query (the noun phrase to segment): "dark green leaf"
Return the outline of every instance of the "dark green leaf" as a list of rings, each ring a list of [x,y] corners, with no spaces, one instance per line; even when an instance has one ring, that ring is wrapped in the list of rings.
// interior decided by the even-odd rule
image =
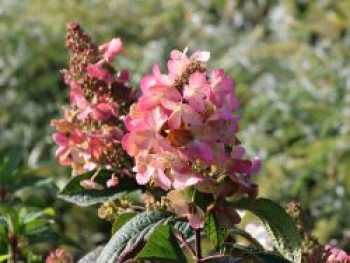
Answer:
[[[220,247],[220,246],[224,241],[227,235],[227,231],[224,227],[220,226],[214,214],[210,213],[206,216],[205,221],[205,230],[210,241],[214,247],[216,249]]]
[[[96,262],[103,263],[115,263],[120,257],[128,243],[133,238],[137,238],[146,234],[144,230],[148,230],[154,225],[158,222],[171,216],[168,212],[156,211],[147,211],[137,215],[134,217],[121,227],[119,231],[117,231],[105,246],[102,251]],[[136,243],[137,239],[133,241]]]
[[[240,255],[242,258],[249,257],[258,260],[263,263],[292,263],[292,262],[278,255],[271,252],[265,251],[258,249],[255,248],[236,245],[230,244],[226,244],[224,248],[224,254]]]
[[[62,199],[69,202],[74,203],[80,206],[87,206],[107,201],[111,201],[117,199],[127,191],[131,191],[136,190],[140,188],[136,183],[135,179],[128,177],[124,176],[119,178],[120,182],[116,187],[100,189],[87,189],[81,186],[81,182],[92,177],[95,172],[88,172],[81,175],[76,176],[72,178],[58,195]],[[105,187],[107,181],[111,176],[111,172],[103,170],[99,172],[99,173],[95,180],[100,185]]]
[[[268,232],[274,243],[274,245],[277,249],[282,255],[290,260],[295,263],[301,262],[301,239],[296,227],[293,221],[289,216],[279,205],[268,199],[261,198],[254,201],[242,199],[228,204],[239,209],[247,210],[253,213],[261,220]]]
[[[136,215],[136,213],[125,213],[118,216],[113,223],[112,228],[112,235],[116,232],[128,221]]]
[[[13,147],[7,154],[2,161],[0,165],[0,184],[11,184],[12,182],[12,178],[11,178],[14,172],[18,167],[22,159],[23,155],[23,148],[19,147]]]
[[[136,259],[155,259],[160,260],[166,262],[187,262],[180,247],[169,225],[159,225],[154,231],[151,235],[146,244],[137,256]]]

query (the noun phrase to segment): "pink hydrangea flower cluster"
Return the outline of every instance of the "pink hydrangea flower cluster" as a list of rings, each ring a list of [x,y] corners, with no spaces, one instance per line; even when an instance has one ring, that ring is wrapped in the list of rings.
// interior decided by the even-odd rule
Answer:
[[[116,71],[111,64],[112,60],[122,52],[122,43],[120,39],[116,38],[98,47],[93,43],[88,35],[84,33],[78,23],[69,23],[67,29],[67,37],[66,44],[71,53],[70,68],[63,71],[65,83],[70,86],[70,107],[64,109],[64,118],[57,120],[53,120],[52,124],[57,130],[53,137],[58,147],[56,154],[61,165],[73,167],[73,174],[78,174],[101,167],[113,169],[124,167],[129,160],[127,155],[121,146],[121,141],[124,134],[123,129],[123,122],[120,115],[126,110],[133,101],[135,95],[129,84],[129,74],[127,70]],[[107,187],[114,187],[118,182],[117,177],[113,176],[107,183]],[[94,180],[85,182],[87,187],[94,187]]]
[[[251,175],[257,172],[260,168],[260,159],[251,160],[244,158],[244,149],[237,138],[239,115],[239,103],[235,93],[235,84],[233,80],[225,75],[224,70],[210,70],[207,63],[210,57],[210,53],[205,51],[198,51],[189,56],[184,52],[173,50],[168,63],[168,74],[162,74],[158,66],[154,65],[153,74],[145,76],[140,83],[142,93],[137,102],[131,106],[130,112],[125,119],[125,125],[129,132],[123,138],[123,147],[135,160],[134,170],[137,182],[142,185],[147,184],[158,186],[165,190],[183,190],[191,186],[202,192],[214,194],[217,199],[223,199],[236,193],[246,194],[253,199],[257,194],[257,187],[251,180]],[[238,223],[240,219],[236,211],[217,204],[213,209],[220,214],[223,220],[227,214],[229,221]],[[203,213],[199,208],[191,205],[186,205],[189,219],[196,218]],[[191,226],[201,227],[200,221],[196,220]],[[187,214],[182,210],[181,214]]]
[[[154,66],[152,75],[145,76],[141,81],[141,88],[142,94],[136,103],[132,105],[130,111],[125,120],[126,128],[130,132],[123,137],[123,147],[129,154],[135,158],[135,169],[137,182],[141,184],[151,183],[167,190],[174,188],[180,190],[192,185],[219,183],[226,176],[230,178],[232,183],[248,194],[254,196],[256,188],[250,179],[250,175],[258,171],[260,164],[258,159],[251,161],[244,158],[244,149],[237,138],[239,116],[237,114],[239,104],[234,92],[235,86],[233,80],[225,76],[224,70],[209,70],[207,64],[210,56],[210,52],[198,51],[189,57],[184,53],[176,50],[171,52],[171,56],[168,65],[169,72],[165,74],[161,73],[158,66]]]
[[[326,245],[325,250],[327,255],[327,259],[326,263],[350,263],[350,255],[349,255],[345,252],[344,251],[333,246]]]

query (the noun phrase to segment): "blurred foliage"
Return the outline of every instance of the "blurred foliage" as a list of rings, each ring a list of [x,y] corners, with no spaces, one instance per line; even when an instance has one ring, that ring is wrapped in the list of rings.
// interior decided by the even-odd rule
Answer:
[[[174,48],[207,49],[212,52],[212,66],[226,69],[236,80],[238,93],[242,103],[242,113],[241,138],[250,155],[260,155],[263,159],[264,167],[259,179],[261,194],[283,202],[293,199],[304,204],[311,228],[322,241],[334,239],[344,247],[350,247],[350,73],[350,0],[283,0],[202,0],[196,1],[164,0],[136,1],[120,0],[111,1],[103,0],[1,0],[0,5],[0,95],[2,99],[0,106],[0,153],[15,143],[27,148],[28,166],[33,168],[45,164],[51,167],[45,171],[59,181],[66,172],[53,166],[51,135],[49,120],[59,114],[60,106],[68,101],[67,88],[63,85],[59,71],[67,65],[67,52],[64,47],[65,27],[67,21],[78,21],[100,42],[106,41],[114,36],[121,36],[126,47],[123,57],[116,60],[116,65],[129,68],[134,74],[133,80],[135,84],[151,67],[155,61],[164,67],[169,51]],[[68,227],[62,229],[89,246],[93,244],[85,239],[99,227],[95,221],[93,229],[75,230],[73,226],[83,225],[91,211],[74,210],[73,215],[67,215],[67,205],[57,202],[58,209],[62,210],[59,220]]]

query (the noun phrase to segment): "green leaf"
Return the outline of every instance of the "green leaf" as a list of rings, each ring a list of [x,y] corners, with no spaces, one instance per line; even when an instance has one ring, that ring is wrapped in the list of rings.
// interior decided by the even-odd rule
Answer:
[[[177,221],[173,222],[172,226],[174,230],[179,232],[185,240],[187,240],[191,238],[195,235],[195,231],[194,230],[190,225],[188,221],[179,220],[175,220]]]
[[[84,255],[84,257],[80,259],[77,263],[94,263],[98,262],[96,261],[100,254],[103,248],[103,246],[100,246],[98,247]]]
[[[171,215],[170,213],[161,211],[147,211],[139,214],[135,216],[121,227],[112,237],[107,244],[106,244],[96,262],[103,263],[115,263],[117,259],[120,259],[121,255],[124,251],[128,244],[130,245],[135,244],[140,242],[140,239],[143,239],[145,234],[147,234],[151,227],[153,226],[161,220],[169,218]]]
[[[92,171],[73,177],[58,195],[58,197],[66,201],[76,204],[80,206],[87,206],[107,201],[111,201],[117,199],[127,191],[131,191],[138,190],[140,187],[133,178],[124,176],[119,178],[120,182],[116,187],[101,189],[87,189],[80,185],[83,180],[89,179],[96,173]],[[99,185],[105,186],[107,181],[111,176],[111,172],[104,170],[100,171],[95,180]]]
[[[167,262],[187,262],[182,251],[171,229],[170,225],[159,225],[154,231],[151,235],[143,249],[137,254],[136,259],[155,259]]]
[[[112,235],[118,231],[123,225],[136,215],[136,213],[123,213],[118,216],[113,223],[112,228]]]
[[[0,263],[5,261],[11,257],[10,255],[0,255]]]
[[[295,263],[301,263],[301,238],[293,221],[289,216],[279,205],[268,199],[261,198],[253,201],[247,199],[243,199],[233,202],[227,204],[238,209],[248,210],[253,213],[261,220],[268,232],[274,244],[278,251],[285,257],[291,261]]]
[[[221,246],[225,239],[227,235],[227,231],[224,227],[220,226],[214,214],[210,213],[206,216],[205,221],[205,230],[210,241],[214,247],[216,249],[217,249]]]
[[[9,184],[9,186],[12,182],[12,178],[11,178],[14,172],[18,167],[22,159],[23,155],[23,148],[19,147],[13,147],[6,155],[2,161],[0,165],[0,185],[5,184]]]
[[[224,254],[241,255],[244,257],[247,256],[251,257],[251,258],[259,260],[259,262],[266,263],[292,263],[292,262],[274,253],[257,249],[250,247],[241,246],[232,244],[226,244],[224,248]]]

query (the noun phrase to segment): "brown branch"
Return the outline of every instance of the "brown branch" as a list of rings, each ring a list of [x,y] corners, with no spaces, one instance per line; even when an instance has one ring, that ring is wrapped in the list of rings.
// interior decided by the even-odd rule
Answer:
[[[174,234],[177,239],[190,253],[193,259],[197,258],[196,257],[195,251],[193,249],[186,241],[181,234],[180,234],[176,232],[174,232]]]
[[[201,229],[195,229],[195,244],[196,258],[197,262],[201,262],[202,257],[201,244],[201,236],[200,238],[201,233]]]

